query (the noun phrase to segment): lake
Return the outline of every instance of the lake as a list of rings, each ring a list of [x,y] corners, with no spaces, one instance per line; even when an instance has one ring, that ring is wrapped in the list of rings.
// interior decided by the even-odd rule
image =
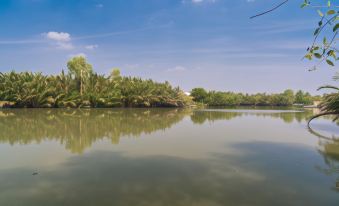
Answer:
[[[99,205],[130,206],[190,206],[253,205],[258,206],[285,205],[339,205],[339,127],[328,118],[317,119],[312,124],[313,131],[307,129],[307,119],[314,114],[312,110],[279,109],[250,109],[246,108],[228,109],[91,109],[85,110],[49,109],[22,109],[0,110],[0,205],[4,206]]]

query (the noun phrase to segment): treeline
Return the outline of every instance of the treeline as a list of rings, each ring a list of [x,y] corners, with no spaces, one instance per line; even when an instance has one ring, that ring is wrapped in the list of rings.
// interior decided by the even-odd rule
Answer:
[[[282,93],[276,94],[268,94],[264,93],[250,94],[237,93],[231,92],[211,91],[207,91],[202,88],[194,88],[191,92],[192,97],[195,102],[205,104],[211,106],[237,106],[241,105],[248,106],[290,106],[294,104],[308,105],[312,105],[314,100],[319,100],[322,98],[319,96],[311,96],[308,92],[304,92],[300,90],[295,93],[291,90],[286,90]]]
[[[73,108],[82,107],[182,107],[190,104],[191,99],[178,87],[172,87],[168,82],[162,83],[155,82],[152,80],[145,80],[133,77],[122,77],[119,70],[114,70],[107,76],[98,74],[94,72],[91,65],[87,63],[85,57],[74,57],[67,63],[68,73],[63,71],[58,75],[44,75],[40,73],[25,72],[17,73],[13,71],[9,73],[0,73],[0,107],[17,107],[40,108],[60,108],[69,107]]]

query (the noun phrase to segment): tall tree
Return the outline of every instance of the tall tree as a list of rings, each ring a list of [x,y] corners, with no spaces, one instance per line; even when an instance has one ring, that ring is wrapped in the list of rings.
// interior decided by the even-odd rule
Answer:
[[[71,75],[75,78],[77,82],[77,86],[81,95],[83,95],[84,85],[85,83],[93,72],[92,67],[92,65],[87,63],[86,59],[82,56],[77,56],[79,57],[74,57],[70,60],[68,61],[67,66]]]
[[[194,88],[193,90],[192,88],[191,95],[192,96],[194,101],[202,103],[206,102],[206,99],[208,95],[207,91],[203,88]]]

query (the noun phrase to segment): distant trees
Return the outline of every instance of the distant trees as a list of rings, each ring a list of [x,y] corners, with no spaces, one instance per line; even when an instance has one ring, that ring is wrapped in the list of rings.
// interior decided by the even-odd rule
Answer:
[[[155,82],[152,80],[144,80],[140,78],[130,77],[121,77],[119,69],[114,69],[109,76],[101,75],[93,72],[92,66],[88,63],[84,57],[73,57],[67,64],[69,72],[67,74],[63,71],[58,75],[51,75],[47,76],[40,73],[25,72],[17,73],[13,71],[9,73],[0,73],[0,101],[10,102],[8,105],[15,107],[45,107],[49,108],[54,107],[117,107],[121,106],[130,107],[182,107],[191,103],[191,99],[178,87],[174,88],[168,82],[162,83]]]
[[[210,106],[234,106],[243,105],[266,106],[289,106],[295,104],[304,104],[302,105],[312,104],[315,97],[312,97],[309,93],[299,90],[296,94],[290,89],[286,90],[282,93],[278,94],[273,94],[259,93],[250,95],[250,94],[235,93],[231,92],[211,91],[207,92],[204,88],[193,88],[191,94],[192,97],[195,102],[204,103]]]
[[[295,103],[298,104],[302,104],[307,105],[312,104],[314,98],[307,92],[304,93],[303,91],[299,90],[295,95]]]
[[[204,103],[204,102],[206,99],[208,95],[207,91],[203,88],[194,88],[193,90],[192,88],[191,95],[193,98],[193,99],[195,102]]]

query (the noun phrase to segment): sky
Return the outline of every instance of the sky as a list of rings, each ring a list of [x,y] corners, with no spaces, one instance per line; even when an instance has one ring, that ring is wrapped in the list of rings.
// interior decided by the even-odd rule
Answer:
[[[333,83],[332,77],[338,68],[332,68],[322,65],[315,71],[307,71],[315,63],[301,59],[312,41],[313,32],[319,19],[314,9],[300,9],[301,0],[293,0],[273,13],[250,20],[250,16],[266,10],[281,2],[280,0],[0,0],[0,72],[17,71],[32,71],[47,74],[59,74],[62,69],[67,70],[66,63],[73,56],[84,55],[92,65],[95,71],[101,74],[109,74],[112,68],[119,68],[122,74],[149,78],[162,82],[167,80],[175,86],[179,86],[187,92],[196,87],[203,87],[209,90],[217,90],[252,93],[261,92],[280,92],[286,89],[303,90],[318,94],[316,90],[321,85]]]

